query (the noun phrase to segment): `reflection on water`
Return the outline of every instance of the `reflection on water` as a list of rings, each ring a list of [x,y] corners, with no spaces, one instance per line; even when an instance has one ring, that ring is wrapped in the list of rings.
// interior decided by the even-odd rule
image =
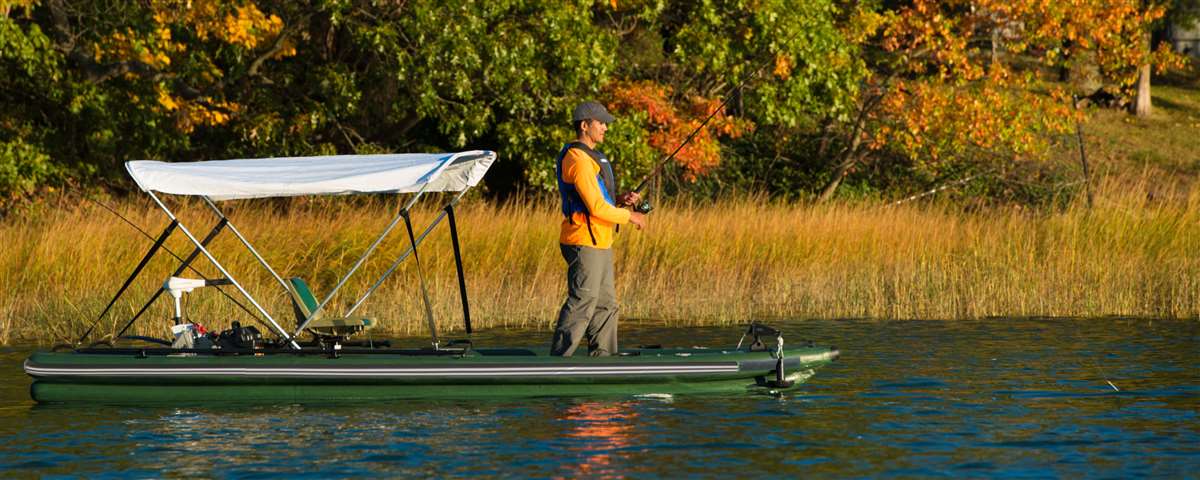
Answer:
[[[790,321],[782,327],[791,340],[810,339],[842,348],[843,358],[821,370],[796,392],[779,398],[741,395],[611,398],[503,399],[488,401],[413,401],[343,405],[264,405],[194,408],[34,407],[28,399],[28,380],[19,369],[28,349],[0,350],[0,467],[7,476],[217,477],[518,476],[539,478],[724,476],[1061,477],[1190,477],[1200,468],[1200,322],[1111,319],[1069,320],[994,319],[968,322],[900,321]],[[741,331],[735,328],[667,329],[623,326],[623,341],[644,343],[733,345]],[[475,343],[526,345],[544,340],[541,334],[492,332]]]
[[[599,402],[585,401],[564,410],[560,420],[570,425],[567,436],[578,441],[570,449],[583,455],[582,460],[577,463],[565,465],[570,469],[569,478],[582,476],[607,478],[620,476],[620,470],[614,469],[610,458],[611,452],[615,450],[630,446],[635,429],[636,413],[628,402]]]

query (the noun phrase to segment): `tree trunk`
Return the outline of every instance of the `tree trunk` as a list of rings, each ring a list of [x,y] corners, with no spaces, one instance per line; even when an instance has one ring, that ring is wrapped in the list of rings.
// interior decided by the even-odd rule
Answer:
[[[883,94],[879,93],[870,97],[863,103],[850,134],[850,144],[845,148],[829,182],[825,185],[817,199],[817,203],[822,203],[830,199],[846,175],[852,167],[864,158],[867,152],[859,152],[862,142],[862,133],[865,128],[868,114],[883,98]]]
[[[1140,67],[1139,72],[1135,109],[1136,116],[1141,117],[1146,117],[1150,115],[1152,110],[1151,93],[1151,85],[1150,78],[1151,74],[1149,65],[1144,65]]]
[[[829,182],[825,185],[817,199],[817,203],[823,203],[829,200],[840,185],[842,180],[852,165],[848,162],[844,162],[836,168]]]
[[[994,65],[1000,63],[999,55],[1001,38],[1000,37],[1001,31],[999,27],[992,28],[991,37],[991,63]]]
[[[1087,204],[1089,210],[1093,207],[1094,201],[1090,171],[1090,167],[1087,158],[1081,124],[1080,120],[1076,120],[1076,134],[1081,164],[1083,170]]]
[[[1137,86],[1136,102],[1134,112],[1137,117],[1146,117],[1150,115],[1152,110],[1151,95],[1151,67],[1148,63],[1143,65],[1139,69],[1139,76]],[[1144,35],[1144,46],[1149,52],[1150,44],[1150,35],[1148,33]]]
[[[829,200],[833,195],[840,184],[851,168],[864,158],[866,152],[858,153],[860,143],[856,140],[853,146],[846,151],[844,159],[836,166],[832,176],[823,189],[817,199],[817,203],[823,203]]]

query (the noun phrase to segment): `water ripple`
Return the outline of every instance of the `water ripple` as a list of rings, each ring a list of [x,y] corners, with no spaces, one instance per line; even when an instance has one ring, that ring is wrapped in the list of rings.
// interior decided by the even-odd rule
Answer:
[[[7,476],[118,478],[183,477],[228,478],[495,477],[687,477],[738,476],[823,477],[1186,478],[1200,471],[1200,349],[1195,348],[1200,322],[1123,319],[989,319],[985,321],[808,321],[784,323],[785,331],[801,331],[819,343],[841,345],[844,355],[796,391],[778,397],[737,395],[572,399],[502,399],[486,401],[407,401],[341,405],[281,405],[195,408],[34,407],[28,399],[28,379],[19,371],[28,347],[0,349],[0,438],[0,467]],[[622,325],[622,337],[634,343],[657,343],[684,337],[689,344],[733,345],[741,330],[724,328],[673,329]],[[541,332],[491,332],[487,340],[522,345],[540,339]]]

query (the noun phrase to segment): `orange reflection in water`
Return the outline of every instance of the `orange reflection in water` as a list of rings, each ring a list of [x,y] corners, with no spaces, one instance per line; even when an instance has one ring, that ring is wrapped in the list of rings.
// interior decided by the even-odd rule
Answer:
[[[568,438],[582,440],[582,444],[572,450],[585,452],[599,450],[599,452],[584,456],[578,464],[565,466],[572,471],[566,477],[614,478],[623,477],[621,473],[613,471],[612,460],[609,450],[628,446],[632,443],[634,426],[637,415],[628,404],[618,403],[586,402],[567,408],[560,419],[574,424],[566,434]]]

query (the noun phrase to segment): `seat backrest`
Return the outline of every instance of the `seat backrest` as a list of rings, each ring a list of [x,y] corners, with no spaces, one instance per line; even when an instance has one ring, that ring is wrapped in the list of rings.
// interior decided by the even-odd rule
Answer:
[[[292,301],[298,324],[306,319],[317,308],[318,304],[310,289],[304,280],[299,277],[293,277],[288,279]]]

